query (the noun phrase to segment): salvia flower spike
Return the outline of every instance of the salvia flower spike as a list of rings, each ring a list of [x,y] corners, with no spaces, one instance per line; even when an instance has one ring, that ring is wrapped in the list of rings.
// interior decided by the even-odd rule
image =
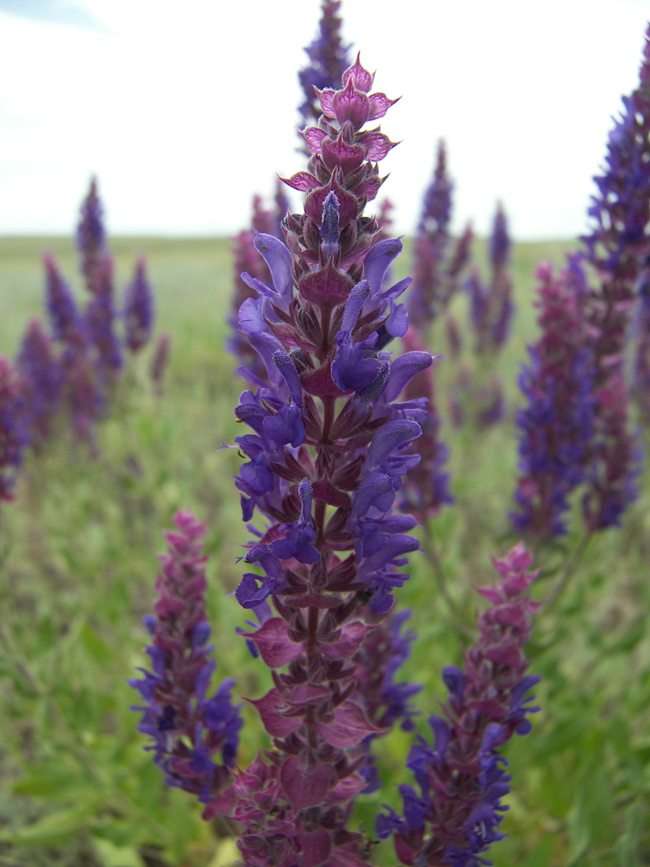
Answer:
[[[140,669],[143,677],[131,679],[130,684],[140,692],[146,705],[133,708],[143,713],[138,730],[150,737],[156,763],[163,771],[167,785],[182,788],[194,795],[204,804],[212,802],[231,780],[230,769],[234,763],[242,723],[238,706],[233,705],[231,697],[232,680],[224,680],[211,695],[210,684],[215,665],[212,658],[213,646],[209,645],[210,631],[205,608],[205,563],[208,558],[201,553],[205,528],[190,511],[179,511],[174,518],[176,530],[167,532],[168,551],[160,557],[162,568],[156,583],[157,600],[154,615],[145,616],[145,624],[151,636],[151,644],[147,649],[151,662],[151,670]]]
[[[0,356],[0,500],[11,500],[18,471],[22,463],[24,450],[29,440],[29,424],[25,393],[25,384],[23,379],[8,359]]]
[[[79,222],[76,235],[77,247],[81,256],[80,263],[80,269],[85,281],[86,287],[90,293],[95,292],[97,272],[100,262],[107,252],[106,234],[103,221],[104,209],[98,194],[96,178],[93,177],[87,194],[81,205]]]
[[[54,417],[59,407],[62,386],[63,370],[60,361],[55,352],[52,339],[45,333],[42,323],[37,319],[33,319],[28,325],[17,360],[17,367],[25,379],[31,439],[32,443],[45,441],[50,436]]]
[[[323,0],[318,36],[304,49],[309,59],[308,65],[299,72],[299,82],[305,98],[299,108],[303,125],[318,122],[321,112],[321,107],[316,91],[329,87],[336,87],[341,80],[343,73],[349,65],[350,46],[344,45],[341,34],[342,22],[340,15],[341,0]]]
[[[516,508],[511,516],[514,526],[521,532],[543,538],[549,538],[566,533],[565,514],[569,506],[569,494],[585,480],[585,470],[594,429],[595,401],[593,392],[594,364],[581,307],[586,287],[584,270],[578,257],[572,257],[569,266],[555,277],[549,264],[540,264],[536,275],[540,283],[536,305],[541,334],[536,343],[529,348],[529,363],[522,366],[519,381],[526,403],[518,410],[520,473],[515,494]]]
[[[629,398],[624,378],[624,350],[636,288],[650,249],[650,24],[647,29],[639,86],[631,95],[623,98],[623,111],[610,133],[603,174],[594,179],[598,189],[588,213],[592,220],[591,233],[582,238],[587,258],[596,270],[599,285],[592,289],[584,302],[595,362],[596,423],[589,464],[589,489],[584,499],[584,513],[588,529],[598,530],[619,524],[625,510],[638,494],[637,478],[640,467],[640,454],[627,422]]]
[[[414,244],[413,267],[413,284],[408,296],[408,305],[412,323],[419,330],[421,338],[426,339],[429,327],[445,310],[458,287],[459,278],[469,261],[472,236],[471,228],[467,226],[460,238],[452,245],[450,230],[452,207],[453,182],[449,175],[447,165],[447,153],[445,144],[442,140],[438,143],[436,163],[432,180],[424,193],[421,215]]]
[[[405,865],[423,867],[476,867],[493,863],[478,856],[503,837],[499,829],[507,806],[501,800],[509,793],[511,777],[505,770],[508,763],[498,750],[515,734],[526,735],[532,728],[528,715],[537,711],[527,694],[540,678],[525,674],[529,665],[522,652],[532,630],[532,619],[539,606],[526,592],[538,573],[528,571],[533,558],[520,542],[503,558],[492,561],[501,578],[493,588],[476,588],[492,605],[478,617],[479,640],[465,652],[463,669],[447,666],[442,677],[450,694],[440,716],[434,715],[429,720],[434,738],[433,746],[420,736],[410,752],[406,766],[413,772],[415,787],[406,783],[400,787],[403,803],[402,815],[389,808],[377,821],[377,833],[382,839],[393,835],[397,857]]]
[[[381,184],[378,165],[394,145],[378,128],[365,129],[366,123],[381,118],[394,102],[372,88],[373,78],[357,60],[343,75],[342,88],[319,91],[322,113],[319,124],[301,131],[312,155],[306,169],[286,180],[290,186],[306,194],[304,213],[287,215],[284,243],[271,235],[258,234],[254,244],[271,271],[269,283],[244,273],[243,280],[257,293],[239,308],[239,325],[265,366],[264,378],[246,374],[255,389],[243,392],[235,416],[251,429],[235,441],[246,459],[236,480],[246,522],[259,512],[267,522],[264,533],[250,542],[244,559],[247,569],[235,594],[242,607],[258,611],[269,600],[274,611],[244,636],[274,673],[274,687],[254,703],[275,748],[236,775],[226,812],[244,825],[238,844],[245,864],[361,865],[361,835],[347,830],[354,797],[371,784],[367,741],[385,730],[385,723],[408,717],[408,685],[399,694],[386,671],[383,714],[377,704],[377,685],[366,695],[355,673],[362,663],[355,655],[365,639],[386,622],[397,590],[407,578],[399,569],[419,544],[409,533],[416,523],[412,516],[394,514],[393,507],[405,473],[420,460],[409,448],[421,432],[426,400],[401,396],[413,377],[432,363],[430,354],[419,350],[394,359],[386,347],[407,330],[406,307],[398,300],[410,280],[392,286],[385,276],[402,246],[400,241],[379,238],[377,220],[363,216],[366,203],[374,198]],[[226,797],[214,802],[213,810],[226,810]]]
[[[133,278],[124,291],[123,313],[125,328],[125,339],[127,348],[133,353],[137,353],[149,342],[152,333],[154,316],[153,297],[151,286],[147,278],[147,270],[146,259],[142,256],[137,259]]]

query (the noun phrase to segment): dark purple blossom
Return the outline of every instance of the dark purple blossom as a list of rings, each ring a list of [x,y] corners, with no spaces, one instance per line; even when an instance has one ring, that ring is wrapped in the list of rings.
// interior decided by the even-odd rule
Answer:
[[[163,333],[158,338],[154,346],[150,368],[150,375],[153,385],[155,394],[162,394],[164,381],[168,364],[171,341],[171,335],[168,333]]]
[[[408,297],[409,311],[413,322],[424,339],[429,325],[445,310],[458,287],[458,280],[468,261],[472,234],[469,226],[450,252],[451,238],[449,228],[451,219],[453,183],[448,175],[445,143],[441,140],[438,145],[436,164],[432,181],[425,193],[422,210],[414,244],[413,285]]]
[[[404,731],[413,731],[414,717],[418,715],[410,699],[421,690],[421,685],[395,681],[395,676],[410,654],[410,646],[416,637],[413,629],[402,630],[411,615],[407,609],[397,613],[393,610],[381,623],[369,632],[354,659],[356,667],[357,691],[366,708],[369,720],[378,728],[378,732],[367,737],[362,745],[368,755],[360,771],[367,784],[363,791],[366,795],[379,789],[380,783],[373,752],[373,746],[377,738],[381,737],[382,731],[389,732],[398,722]]]
[[[341,33],[342,21],[340,14],[341,0],[322,0],[321,15],[318,34],[312,43],[304,49],[309,59],[309,64],[299,72],[299,82],[305,98],[299,109],[303,125],[318,121],[321,113],[321,105],[315,90],[326,88],[337,87],[341,80],[343,73],[349,65],[349,57],[350,47],[343,44]]]
[[[11,500],[18,470],[22,463],[24,449],[29,443],[29,419],[24,380],[8,359],[0,356],[0,500]]]
[[[273,212],[264,208],[262,198],[256,194],[253,199],[253,211],[251,221],[251,228],[242,230],[232,240],[231,251],[233,258],[234,291],[232,297],[232,311],[228,320],[232,334],[227,343],[227,347],[237,360],[250,370],[256,377],[265,378],[265,368],[257,353],[251,346],[244,331],[240,327],[237,314],[245,300],[256,296],[256,290],[249,285],[250,280],[270,281],[270,273],[265,261],[253,246],[257,234],[278,234],[279,224]],[[248,282],[243,278],[247,274]]]
[[[112,378],[121,367],[123,362],[121,345],[115,330],[116,315],[114,306],[113,277],[114,264],[111,256],[107,254],[97,262],[95,270],[93,295],[85,310],[85,324],[91,348],[91,355],[100,380],[104,381],[108,378]]]
[[[540,265],[536,275],[540,283],[536,305],[541,333],[536,343],[529,348],[529,363],[523,367],[518,381],[527,403],[517,412],[517,422],[520,429],[520,475],[515,494],[516,510],[512,515],[513,524],[519,531],[546,538],[566,533],[564,514],[569,506],[568,496],[584,481],[586,464],[594,429],[595,401],[593,392],[594,362],[588,343],[586,326],[581,311],[584,275],[579,259],[575,259],[556,277],[549,264]]]
[[[46,308],[53,336],[57,340],[69,346],[80,348],[86,347],[87,335],[83,319],[68,285],[62,277],[55,259],[51,254],[47,253],[43,256],[46,278]]]
[[[642,417],[646,422],[650,423],[650,272],[646,266],[642,275],[639,291],[639,299],[636,306],[633,324],[634,352],[633,357],[633,394]]]
[[[603,173],[594,179],[598,189],[589,211],[592,223],[590,234],[582,238],[588,259],[595,268],[598,284],[585,298],[584,307],[595,364],[596,424],[588,464],[589,489],[583,502],[587,526],[595,530],[618,524],[626,508],[638,495],[636,480],[639,470],[639,453],[627,424],[628,392],[623,376],[624,352],[636,287],[650,249],[650,25],[647,30],[639,86],[631,95],[623,98],[623,111],[610,133]]]
[[[508,271],[511,243],[508,232],[507,221],[502,204],[498,202],[489,243],[490,279],[487,285],[482,282],[477,269],[473,269],[465,288],[470,298],[470,322],[475,334],[477,352],[494,354],[505,343],[514,310],[512,299],[512,279]]]
[[[32,319],[24,336],[16,364],[25,381],[25,392],[28,410],[31,443],[45,440],[50,436],[52,429],[52,421],[60,405],[63,371],[52,341],[45,333],[39,319]]]
[[[146,267],[146,260],[142,255],[137,261],[132,282],[127,286],[124,294],[123,311],[125,326],[125,339],[126,345],[131,352],[137,353],[149,342],[152,332],[154,315],[153,306],[153,293],[147,278]]]
[[[94,293],[96,289],[97,270],[102,259],[107,251],[106,235],[103,223],[104,210],[98,195],[96,178],[92,177],[89,190],[81,206],[79,223],[77,229],[77,247],[81,255],[80,268],[89,292]]]
[[[146,748],[155,751],[155,761],[163,771],[168,785],[182,788],[196,796],[204,805],[213,801],[231,781],[230,769],[234,764],[242,722],[239,713],[239,707],[232,704],[231,693],[232,680],[224,680],[210,696],[210,683],[215,666],[212,656],[213,646],[208,644],[211,630],[206,618],[205,599],[205,564],[207,557],[202,554],[202,543],[205,527],[188,510],[175,514],[176,530],[167,532],[168,552],[160,557],[162,568],[156,583],[157,600],[154,614],[144,619],[152,641],[147,649],[151,662],[151,670],[141,669],[143,677],[129,681],[140,693],[146,705],[133,708],[143,713],[138,730],[151,738],[151,745]]]
[[[434,367],[432,366],[413,379],[407,387],[405,395],[414,399],[424,396],[427,400],[426,416],[422,423],[422,435],[417,442],[417,450],[421,456],[420,462],[408,472],[404,485],[404,496],[400,505],[401,509],[411,514],[420,522],[424,522],[438,512],[443,506],[455,502],[449,488],[449,474],[446,468],[448,456],[448,447],[440,440],[440,419],[435,396]],[[410,352],[423,352],[424,348],[414,328],[409,328],[403,339],[406,347]]]
[[[390,809],[377,819],[377,834],[383,838],[393,835],[397,857],[404,865],[473,867],[492,863],[478,856],[503,837],[499,829],[507,807],[501,800],[509,793],[511,776],[506,773],[507,762],[497,750],[516,733],[523,735],[532,730],[527,715],[538,710],[526,694],[538,681],[539,677],[526,675],[528,663],[523,654],[523,648],[532,631],[532,617],[539,606],[528,597],[527,591],[537,573],[527,572],[533,559],[521,542],[504,558],[493,563],[502,577],[495,587],[477,589],[492,605],[477,618],[481,638],[465,652],[463,669],[448,665],[442,676],[450,695],[439,716],[431,716],[430,723],[434,738],[433,746],[420,736],[408,756],[407,766],[413,773],[415,785],[400,785],[403,802],[402,816]]]

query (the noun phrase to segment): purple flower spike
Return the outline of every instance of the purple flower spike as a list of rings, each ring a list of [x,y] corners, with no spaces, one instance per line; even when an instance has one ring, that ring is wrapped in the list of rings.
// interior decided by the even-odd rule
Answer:
[[[304,100],[299,109],[303,124],[313,123],[320,118],[321,108],[316,91],[338,86],[344,72],[349,65],[349,46],[344,46],[341,35],[342,20],[340,16],[341,0],[323,0],[318,35],[312,43],[304,49],[309,59],[309,65],[299,72],[299,82],[304,94]]]
[[[424,196],[421,216],[414,245],[414,279],[408,302],[411,321],[415,323],[423,338],[428,327],[445,310],[458,287],[460,277],[468,261],[472,234],[469,226],[451,251],[451,239],[449,229],[451,219],[453,184],[447,172],[447,160],[445,144],[442,140],[438,144],[436,164],[432,181]]]
[[[94,294],[85,312],[85,323],[87,332],[94,350],[94,362],[100,378],[113,377],[122,365],[122,349],[114,328],[116,316],[114,307],[113,286],[113,276],[114,264],[111,256],[107,254],[95,265]]]
[[[32,441],[44,441],[50,436],[53,417],[59,406],[61,392],[63,371],[60,362],[55,353],[52,340],[46,335],[39,320],[33,319],[30,323],[23,339],[17,362],[17,368],[25,379],[30,431]]]
[[[509,793],[511,776],[506,773],[507,762],[497,750],[516,733],[525,735],[530,729],[528,715],[539,710],[526,694],[540,679],[525,674],[528,666],[522,650],[532,631],[532,618],[539,606],[526,593],[537,573],[527,571],[533,559],[520,542],[501,560],[493,560],[502,580],[494,587],[477,589],[492,605],[478,617],[479,640],[465,652],[463,670],[453,667],[446,668],[444,679],[449,692],[448,702],[443,707],[443,717],[432,716],[430,722],[435,742],[433,748],[421,736],[412,748],[407,763],[414,776],[417,790],[410,786],[400,786],[404,804],[402,817],[392,810],[378,818],[376,831],[383,838],[393,835],[397,857],[405,865],[476,867],[490,862],[478,856],[503,837],[499,829],[506,807],[500,800]]]
[[[598,189],[588,213],[592,220],[591,233],[582,238],[588,260],[596,270],[599,285],[590,290],[583,301],[595,363],[595,384],[596,414],[594,435],[588,462],[589,489],[584,499],[584,515],[588,527],[595,531],[619,524],[625,509],[639,495],[636,480],[640,467],[640,454],[627,424],[628,390],[624,382],[624,352],[631,310],[634,306],[635,290],[650,253],[650,24],[647,31],[638,89],[623,99],[623,111],[610,134],[603,173],[594,179]]]
[[[440,420],[435,398],[434,368],[430,367],[407,386],[406,397],[415,399],[423,397],[427,398],[426,417],[422,424],[422,436],[417,444],[417,449],[421,456],[421,460],[406,476],[404,488],[404,497],[400,505],[401,509],[413,515],[420,523],[437,514],[444,505],[452,504],[454,500],[449,488],[449,474],[445,468],[448,457],[448,448],[440,439]],[[415,330],[409,329],[403,339],[410,355],[424,350]]]
[[[633,393],[643,419],[650,425],[650,272],[647,266],[642,275],[638,302],[633,323],[633,335],[635,342],[633,369]]]
[[[144,257],[140,257],[137,261],[133,280],[127,287],[124,294],[123,314],[125,322],[126,344],[129,350],[134,353],[138,352],[150,341],[153,325],[153,294],[146,275],[146,261]]]
[[[153,385],[155,394],[161,395],[163,391],[163,386],[168,364],[171,341],[171,335],[168,333],[163,333],[157,340],[155,344],[150,367],[150,375]]]
[[[488,285],[483,285],[475,268],[465,286],[470,296],[470,319],[476,338],[476,348],[479,353],[494,353],[506,342],[514,309],[512,298],[512,279],[508,271],[509,252],[511,247],[506,218],[502,204],[498,203],[494,219],[490,242],[490,255],[491,277]]]
[[[48,253],[43,256],[46,275],[46,306],[54,338],[70,346],[83,347],[87,339],[84,324],[70,289],[60,273],[56,261],[52,255]]]
[[[235,417],[250,429],[235,440],[244,459],[236,480],[245,522],[259,512],[267,528],[247,545],[246,570],[235,595],[245,610],[258,610],[264,601],[275,614],[244,635],[275,675],[273,689],[253,702],[275,748],[236,776],[232,801],[215,806],[244,825],[238,844],[246,864],[362,867],[362,835],[346,830],[355,796],[373,784],[367,744],[401,720],[408,728],[413,714],[408,700],[417,688],[394,683],[393,675],[411,640],[398,632],[403,618],[392,615],[396,593],[408,577],[402,570],[418,543],[410,534],[416,519],[392,511],[405,474],[420,461],[411,444],[421,433],[425,400],[401,396],[414,376],[431,365],[431,355],[422,350],[395,360],[387,347],[407,330],[406,308],[398,301],[410,281],[390,285],[388,269],[402,248],[401,242],[380,237],[377,221],[362,214],[381,186],[378,163],[394,145],[378,128],[365,129],[366,122],[383,116],[393,103],[384,93],[371,93],[373,78],[358,61],[344,73],[341,89],[324,88],[318,93],[323,114],[318,126],[301,131],[311,153],[307,168],[287,179],[287,184],[305,194],[304,213],[287,214],[282,239],[259,233],[253,242],[269,268],[267,279],[244,273],[243,280],[257,294],[244,300],[238,314],[239,327],[264,363],[264,373],[257,378],[250,367],[245,374],[252,387],[241,394]],[[375,634],[382,652],[382,684],[356,670],[369,665],[361,646]]]
[[[207,805],[216,800],[231,781],[230,769],[234,764],[242,722],[239,713],[239,707],[232,704],[231,694],[232,680],[223,681],[212,696],[208,697],[209,683],[216,664],[211,658],[213,647],[208,644],[210,633],[205,607],[205,563],[208,558],[202,555],[202,539],[206,528],[188,510],[175,514],[176,531],[167,532],[168,552],[160,557],[162,568],[156,583],[157,600],[154,617],[148,616],[146,625],[153,641],[147,650],[151,660],[151,671],[140,669],[143,676],[129,681],[145,700],[145,705],[132,708],[143,713],[138,730],[151,738],[149,749],[155,751],[155,761],[164,772],[166,785],[183,788]]]
[[[0,356],[0,500],[12,500],[17,471],[22,463],[23,453],[29,441],[29,412],[25,390],[25,382],[6,358]]]
[[[579,261],[575,258],[556,278],[549,263],[539,266],[536,276],[541,283],[536,304],[541,335],[535,345],[529,348],[530,362],[522,367],[519,382],[527,403],[518,411],[517,420],[520,431],[520,475],[515,495],[517,507],[512,516],[513,525],[520,531],[538,537],[549,538],[566,532],[564,515],[569,505],[568,498],[571,492],[584,481],[586,464],[593,435],[596,405],[593,392],[594,360],[588,345],[587,330],[581,311],[579,286],[584,278]]]
[[[80,268],[85,280],[86,286],[89,292],[94,293],[96,286],[97,270],[100,262],[107,250],[105,229],[103,223],[103,207],[98,195],[96,178],[92,177],[89,190],[81,206],[80,219],[77,230],[77,247],[81,255]]]

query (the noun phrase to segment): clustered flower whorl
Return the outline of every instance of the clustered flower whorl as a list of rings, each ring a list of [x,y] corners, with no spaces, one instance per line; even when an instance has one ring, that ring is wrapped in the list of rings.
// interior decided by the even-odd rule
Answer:
[[[397,857],[405,865],[423,867],[476,867],[493,863],[477,856],[503,837],[498,828],[508,807],[500,801],[509,793],[511,776],[504,771],[508,763],[497,750],[515,734],[526,735],[532,727],[527,715],[537,711],[525,694],[539,681],[539,677],[526,675],[528,664],[522,651],[532,631],[532,618],[540,605],[530,599],[527,592],[537,573],[528,571],[533,558],[520,542],[505,558],[492,561],[502,578],[494,588],[476,588],[493,605],[477,617],[480,639],[465,652],[463,670],[452,665],[444,668],[443,679],[449,692],[448,702],[442,706],[443,716],[432,716],[429,721],[434,737],[433,747],[421,736],[411,750],[406,766],[414,773],[417,790],[411,785],[400,786],[403,803],[403,816],[390,809],[377,819],[377,833],[382,839],[393,835]]]

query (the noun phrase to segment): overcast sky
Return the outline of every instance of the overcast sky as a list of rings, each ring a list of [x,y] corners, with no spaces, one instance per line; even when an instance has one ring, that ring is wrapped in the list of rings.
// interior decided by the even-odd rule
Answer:
[[[304,157],[295,150],[300,94],[295,73],[305,63],[302,49],[316,34],[320,0],[176,0],[0,0],[0,234],[71,233],[90,175],[96,172],[111,234],[232,234],[248,222],[252,193],[271,194],[276,174],[287,175],[304,168]],[[514,236],[523,239],[571,237],[583,231],[593,175],[603,160],[607,135],[623,94],[635,89],[650,4],[647,0],[453,0],[343,0],[344,37],[360,50],[364,66],[376,71],[375,88],[403,98],[382,121],[382,129],[399,144],[381,165],[390,176],[383,189],[396,206],[396,230],[411,233],[418,219],[422,194],[431,177],[437,138],[447,140],[450,171],[455,181],[454,227],[471,218],[478,233],[488,232],[496,200],[503,200]]]

